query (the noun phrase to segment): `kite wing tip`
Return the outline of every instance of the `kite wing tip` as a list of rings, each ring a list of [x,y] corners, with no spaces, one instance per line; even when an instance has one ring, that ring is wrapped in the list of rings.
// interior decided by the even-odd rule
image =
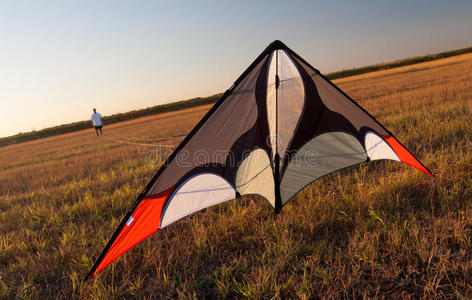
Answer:
[[[434,177],[434,175],[417,159],[397,140],[391,135],[389,136],[382,136],[382,137],[390,146],[397,156],[400,161],[413,167],[423,172],[432,177]]]
[[[93,278],[94,278],[95,274],[90,274],[90,271],[83,280],[83,283],[85,283],[89,281]]]
[[[429,176],[433,178],[436,176],[434,174],[427,169],[425,167],[426,171],[425,173],[429,175]]]

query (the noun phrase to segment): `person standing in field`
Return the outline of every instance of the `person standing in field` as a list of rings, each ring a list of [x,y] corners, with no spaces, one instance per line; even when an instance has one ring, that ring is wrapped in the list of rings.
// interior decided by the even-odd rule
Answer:
[[[100,113],[97,113],[95,108],[93,108],[93,113],[91,116],[92,127],[93,125],[94,127],[96,132],[97,138],[99,135],[103,135],[102,130],[103,125],[102,121],[102,117]]]

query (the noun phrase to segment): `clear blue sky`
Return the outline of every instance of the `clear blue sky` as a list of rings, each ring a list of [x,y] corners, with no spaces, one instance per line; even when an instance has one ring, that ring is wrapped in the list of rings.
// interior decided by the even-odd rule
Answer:
[[[89,119],[94,106],[104,115],[137,109],[198,96],[206,96],[225,91],[262,50],[273,40],[280,39],[322,72],[326,72],[372,64],[415,55],[472,46],[472,1],[435,1],[431,0],[405,1],[188,1],[70,1],[66,0],[6,1],[0,0],[0,137],[75,121]]]

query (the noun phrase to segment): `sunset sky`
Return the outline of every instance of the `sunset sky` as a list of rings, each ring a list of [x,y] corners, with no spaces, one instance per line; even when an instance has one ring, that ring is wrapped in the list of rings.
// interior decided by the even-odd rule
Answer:
[[[206,96],[225,91],[270,42],[278,38],[324,73],[342,69],[363,66],[418,55],[472,46],[472,1],[382,1],[121,1],[0,1],[0,137],[76,121],[89,119],[94,106],[103,116],[199,96]]]

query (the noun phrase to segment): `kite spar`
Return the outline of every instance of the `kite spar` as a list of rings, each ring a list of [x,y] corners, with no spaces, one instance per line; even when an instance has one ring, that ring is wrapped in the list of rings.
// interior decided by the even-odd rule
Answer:
[[[277,212],[304,187],[319,178],[337,170],[367,161],[388,159],[406,163],[432,176],[426,167],[420,162],[383,126],[353,100],[299,56],[280,41],[273,41],[256,59],[224,94],[168,158],[138,197],[86,277],[90,279],[128,250],[160,229],[190,214],[213,205],[248,194],[258,194],[266,198]]]

